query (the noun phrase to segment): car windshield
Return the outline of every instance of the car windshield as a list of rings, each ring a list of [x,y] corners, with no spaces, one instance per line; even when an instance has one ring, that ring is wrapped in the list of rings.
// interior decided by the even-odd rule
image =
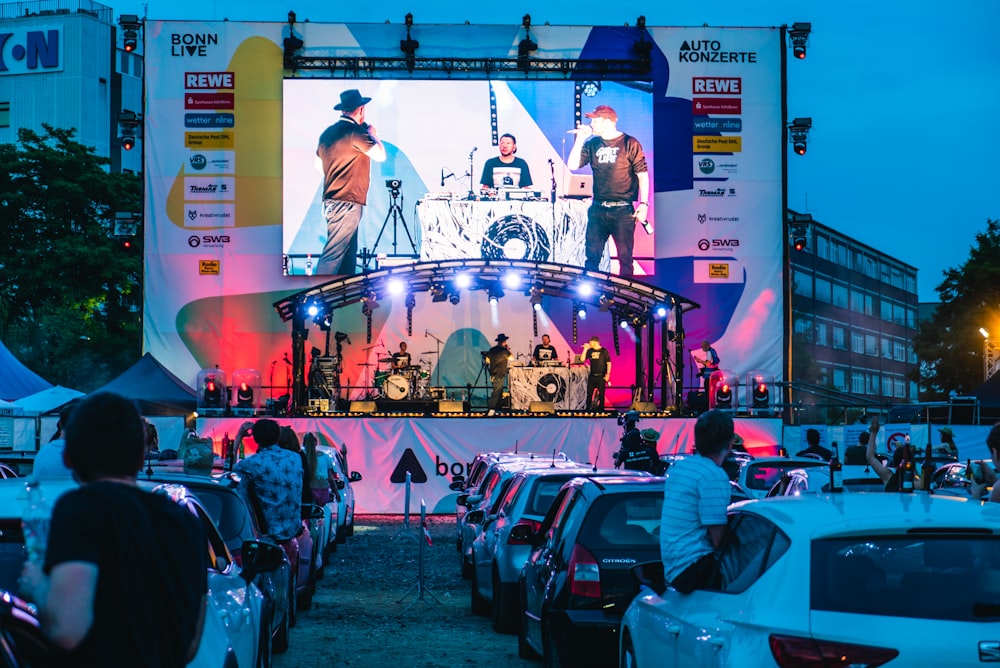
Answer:
[[[812,544],[811,573],[811,609],[871,615],[946,620],[985,622],[1000,622],[1000,537],[987,531],[957,531],[952,533],[886,535],[815,540]]]
[[[759,463],[751,462],[746,464],[747,472],[745,483],[746,488],[752,490],[769,490],[781,477],[785,472],[795,469],[801,469],[816,466],[826,466],[826,462],[817,461],[814,463],[803,461],[790,462],[786,464],[782,463]]]

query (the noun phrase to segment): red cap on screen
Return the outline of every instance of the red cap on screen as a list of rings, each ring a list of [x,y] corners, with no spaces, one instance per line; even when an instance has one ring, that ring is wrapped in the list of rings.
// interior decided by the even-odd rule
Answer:
[[[601,117],[609,119],[616,122],[618,118],[617,114],[614,109],[606,105],[597,106],[593,112],[585,113],[586,118],[590,118]]]

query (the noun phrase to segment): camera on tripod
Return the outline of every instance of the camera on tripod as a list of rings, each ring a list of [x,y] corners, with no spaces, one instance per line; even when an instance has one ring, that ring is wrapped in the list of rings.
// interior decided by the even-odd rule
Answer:
[[[393,195],[397,195],[401,187],[401,179],[386,179],[385,184],[386,188],[390,190]]]

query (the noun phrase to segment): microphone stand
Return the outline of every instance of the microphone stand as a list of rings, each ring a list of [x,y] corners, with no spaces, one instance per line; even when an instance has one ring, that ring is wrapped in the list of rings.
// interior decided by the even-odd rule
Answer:
[[[474,168],[473,157],[478,147],[474,147],[469,154],[469,191],[467,197],[468,200],[475,200],[474,187],[473,189],[474,181],[473,176],[474,172]]]
[[[554,162],[551,158],[548,161],[550,167],[551,179],[551,193],[550,198],[553,205],[555,204],[557,191],[556,179],[554,171]]]
[[[428,336],[432,338],[436,341],[437,353],[437,363],[435,372],[436,374],[436,387],[442,387],[440,379],[441,361],[440,351],[443,341],[425,329],[425,336]]]

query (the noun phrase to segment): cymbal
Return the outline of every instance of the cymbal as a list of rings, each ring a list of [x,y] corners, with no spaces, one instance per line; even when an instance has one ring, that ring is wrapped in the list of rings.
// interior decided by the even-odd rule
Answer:
[[[428,354],[440,354],[436,351],[425,351],[420,353],[421,355]]]
[[[391,357],[385,357],[383,358],[379,358],[378,361],[380,363],[392,363],[395,359]]]
[[[358,363],[357,366],[363,366],[367,367],[376,366],[376,364],[372,363]]]

